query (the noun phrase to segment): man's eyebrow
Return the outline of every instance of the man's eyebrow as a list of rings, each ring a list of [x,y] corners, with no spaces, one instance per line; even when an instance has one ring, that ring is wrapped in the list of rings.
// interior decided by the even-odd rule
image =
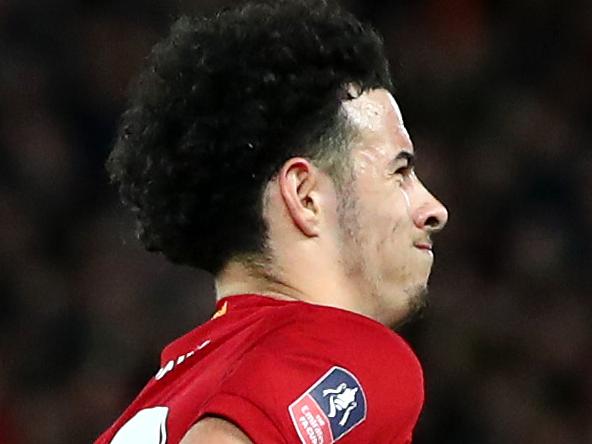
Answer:
[[[391,168],[395,168],[397,164],[400,160],[406,160],[407,162],[407,166],[410,167],[414,167],[415,165],[415,154],[409,151],[403,150],[402,149],[390,163]]]

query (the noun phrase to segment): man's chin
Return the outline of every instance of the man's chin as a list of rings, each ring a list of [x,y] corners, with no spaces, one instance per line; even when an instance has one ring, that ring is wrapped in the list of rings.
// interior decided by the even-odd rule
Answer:
[[[429,305],[428,293],[428,289],[427,285],[422,285],[406,290],[408,296],[407,303],[407,311],[405,315],[397,321],[395,325],[391,328],[398,329],[404,325],[421,319]]]

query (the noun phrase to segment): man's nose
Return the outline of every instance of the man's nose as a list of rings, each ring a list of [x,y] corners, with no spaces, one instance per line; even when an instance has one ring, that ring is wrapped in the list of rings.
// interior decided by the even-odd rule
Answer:
[[[433,233],[442,230],[448,221],[448,212],[445,206],[433,196],[429,193],[429,199],[415,212],[414,219],[415,225],[420,229]]]

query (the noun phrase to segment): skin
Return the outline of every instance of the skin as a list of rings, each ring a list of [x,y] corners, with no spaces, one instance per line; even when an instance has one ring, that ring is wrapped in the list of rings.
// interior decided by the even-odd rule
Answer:
[[[265,194],[264,216],[268,224],[269,248],[271,259],[265,270],[246,266],[239,262],[230,262],[216,278],[217,298],[246,293],[256,293],[284,300],[297,300],[349,310],[369,317],[390,327],[400,326],[423,306],[433,259],[431,235],[443,229],[448,219],[447,210],[425,187],[417,176],[409,159],[413,154],[413,146],[395,99],[385,90],[379,89],[366,92],[343,104],[347,117],[359,130],[351,151],[352,179],[339,190],[328,175],[304,158],[293,158],[287,161],[267,187]],[[211,442],[248,443],[248,438],[233,425],[221,419],[208,418],[197,423],[181,443],[188,444]]]

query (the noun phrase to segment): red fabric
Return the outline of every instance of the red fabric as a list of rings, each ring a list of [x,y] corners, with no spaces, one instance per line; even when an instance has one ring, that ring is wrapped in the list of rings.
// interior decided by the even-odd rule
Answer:
[[[403,444],[409,442],[423,404],[423,379],[420,364],[408,345],[396,334],[373,320],[344,310],[298,302],[288,302],[255,295],[241,295],[222,299],[218,304],[219,309],[227,302],[227,313],[208,322],[172,343],[163,351],[161,365],[168,370],[159,372],[118,420],[95,443],[100,444],[110,443],[117,431],[141,410],[154,407],[168,407],[165,424],[166,442],[155,436],[154,444],[178,443],[195,422],[208,415],[223,417],[237,425],[256,443],[301,443],[288,407],[306,392],[333,367],[343,368],[357,379],[366,399],[365,418],[340,438],[338,443],[382,443]]]

